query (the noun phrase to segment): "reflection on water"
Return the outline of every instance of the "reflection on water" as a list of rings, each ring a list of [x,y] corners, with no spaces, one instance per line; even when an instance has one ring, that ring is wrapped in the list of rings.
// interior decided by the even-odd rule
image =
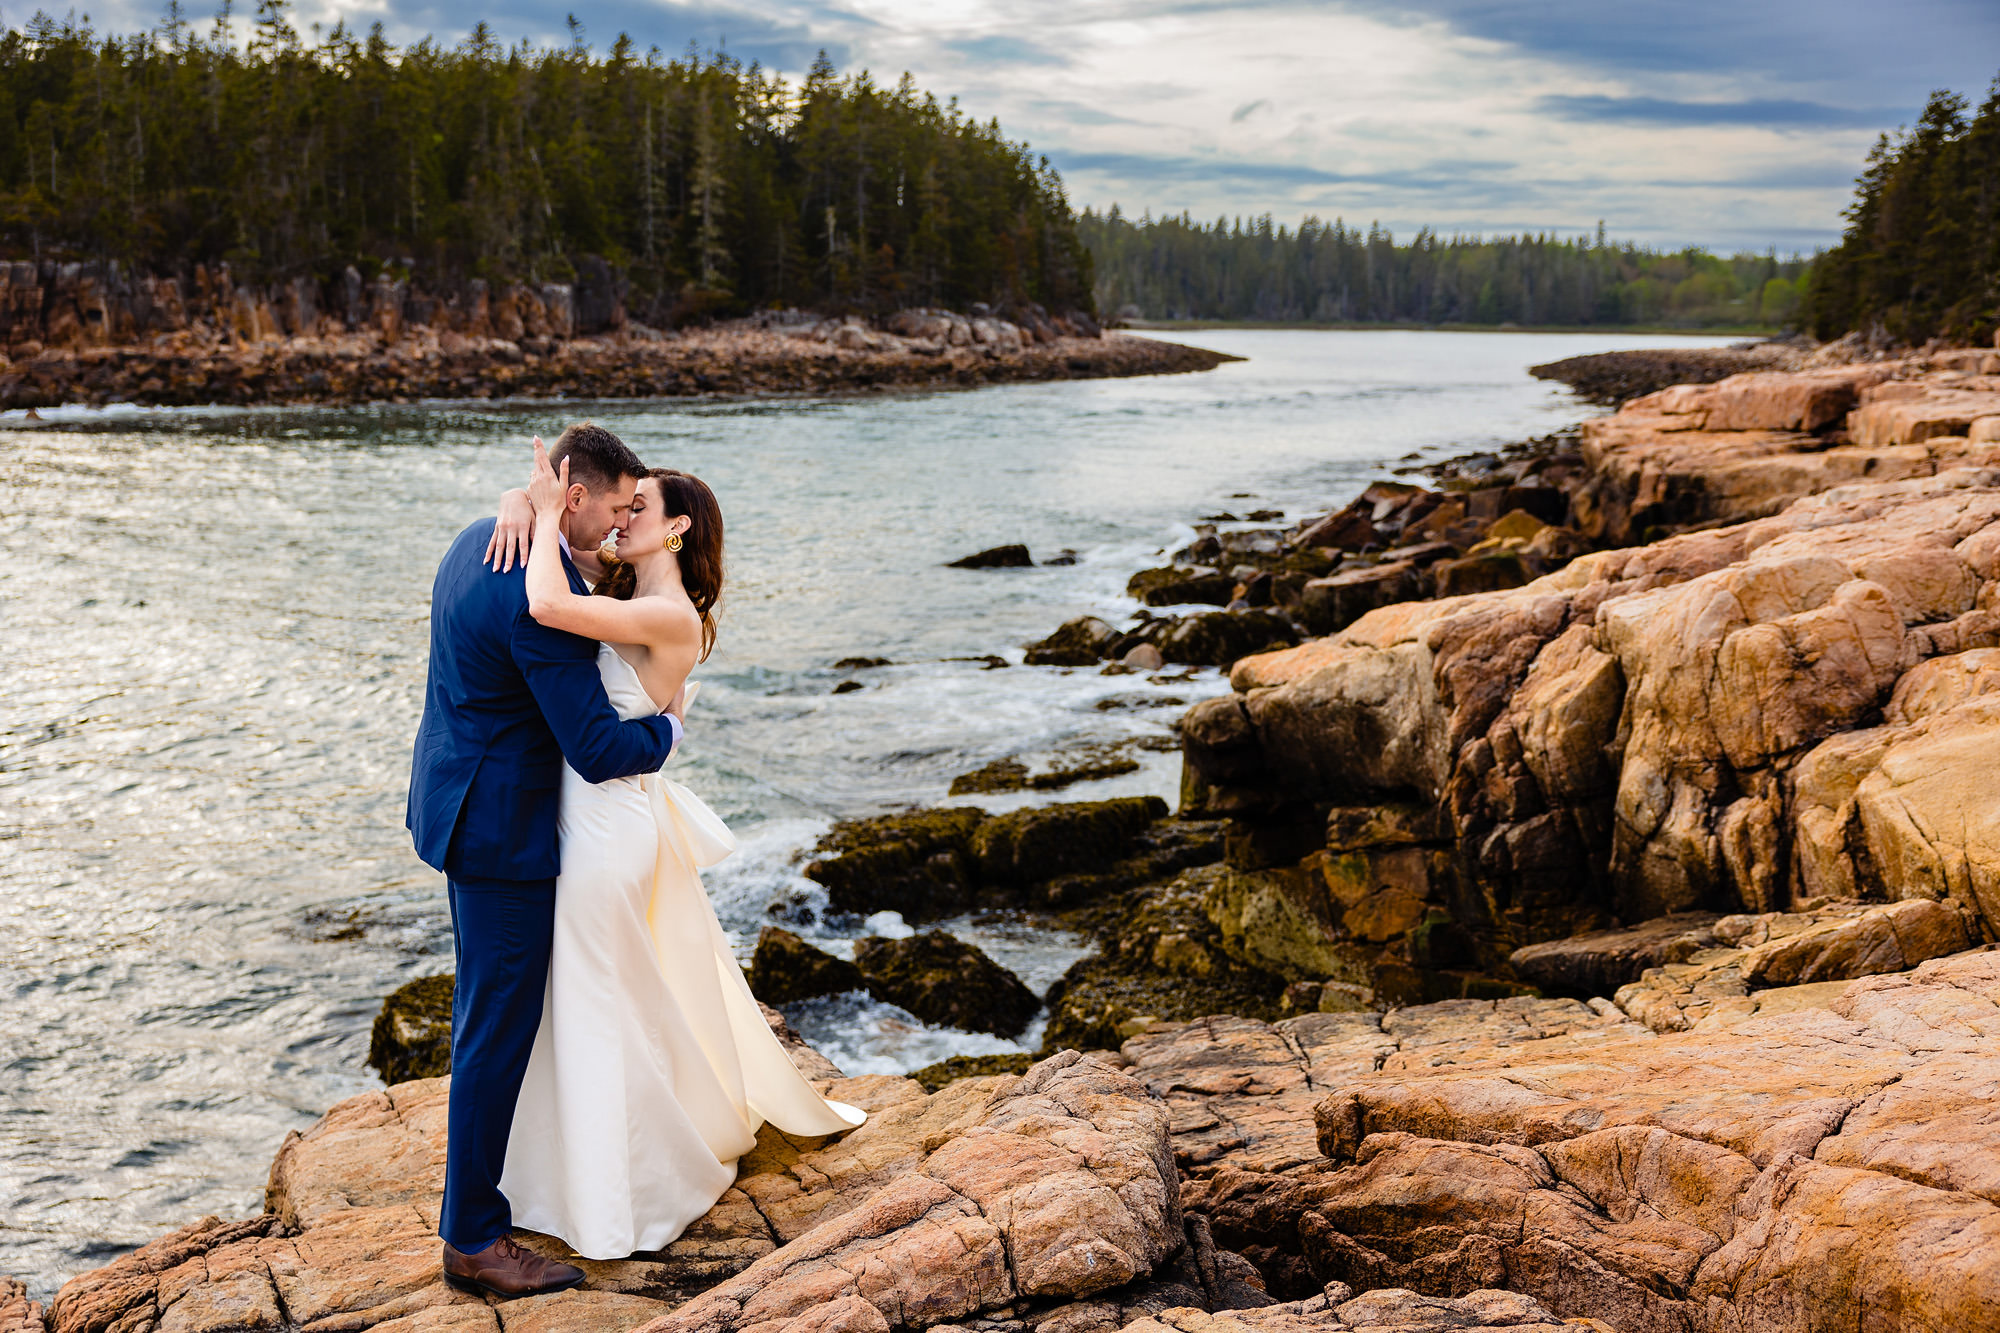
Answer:
[[[0,628],[7,651],[0,693],[0,931],[9,942],[0,1035],[0,1263],[45,1295],[63,1278],[199,1214],[255,1212],[269,1159],[284,1132],[377,1081],[361,1064],[379,996],[407,977],[450,966],[441,882],[414,859],[401,826],[409,750],[421,696],[429,576],[450,537],[526,473],[525,439],[587,412],[621,433],[651,462],[689,468],[711,482],[727,512],[731,564],[723,630],[678,774],[737,827],[745,849],[709,880],[723,922],[746,949],[771,904],[813,905],[797,854],[835,817],[942,798],[951,776],[1001,756],[1161,733],[1187,702],[1226,687],[1212,671],[1162,689],[1138,679],[950,660],[1018,650],[1074,613],[1128,614],[1124,580],[1217,504],[1299,510],[1342,498],[1400,456],[1501,443],[1574,419],[1574,403],[1520,373],[1527,364],[1618,342],[1602,337],[1233,332],[1200,340],[1253,358],[1202,376],[1009,387],[968,393],[744,404],[615,404],[180,413],[62,413],[42,427],[0,416]],[[956,1052],[1017,1049],[996,1039],[926,1030],[888,1007],[849,999],[801,1016],[850,1069],[907,1069]],[[970,919],[953,926],[1040,987],[1077,956],[1076,941]],[[971,573],[941,567],[959,554],[1008,541],[1081,553],[1075,566]],[[1174,757],[1147,753],[1142,771],[1073,793],[1175,792]],[[836,945],[862,928],[815,915],[807,932]],[[888,657],[891,667],[834,671],[850,656]]]

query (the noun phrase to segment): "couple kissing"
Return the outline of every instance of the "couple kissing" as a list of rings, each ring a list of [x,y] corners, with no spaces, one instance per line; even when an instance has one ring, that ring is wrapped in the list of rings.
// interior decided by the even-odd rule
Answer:
[[[433,588],[427,691],[413,759],[407,822],[423,862],[445,873],[456,955],[445,1190],[440,1225],[445,1275],[456,1284],[506,1298],[577,1286],[585,1274],[517,1243],[515,1227],[557,1236],[583,1257],[609,1259],[665,1248],[728,1189],[762,1122],[799,1136],[839,1133],[863,1122],[861,1110],[822,1098],[798,1072],[762,1017],[701,884],[700,871],[735,851],[731,832],[699,798],[660,770],[684,737],[693,669],[713,648],[723,573],[723,516],[709,487],[684,471],[649,468],[609,429],[579,422],[545,450],[537,438],[529,486],[503,496],[499,514],[464,529],[442,559]]]

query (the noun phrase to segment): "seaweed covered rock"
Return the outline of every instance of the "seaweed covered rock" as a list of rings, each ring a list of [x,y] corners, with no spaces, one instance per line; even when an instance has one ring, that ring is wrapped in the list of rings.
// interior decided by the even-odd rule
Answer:
[[[881,910],[897,910],[912,918],[948,914],[971,904],[974,892],[969,872],[971,832],[987,817],[983,811],[959,806],[840,822],[818,843],[816,857],[803,868],[806,876],[825,886],[834,910],[866,914]]]
[[[1271,1020],[1278,1018],[1287,979],[1232,955],[1205,909],[1204,896],[1217,868],[1188,871],[1164,883],[1152,883],[1109,894],[1065,916],[1067,923],[1093,937],[1098,952],[1075,963],[1049,990],[1044,1050],[1112,1048],[1156,1020],[1183,1021],[1219,1013]]]
[[[367,1061],[389,1084],[442,1076],[450,1072],[454,976],[447,974],[414,979],[387,995],[372,1027]]]
[[[936,1093],[947,1085],[962,1079],[1006,1074],[1017,1075],[1025,1073],[1036,1057],[1024,1052],[973,1056],[957,1055],[913,1071],[908,1076],[923,1087],[926,1092]]]
[[[1104,658],[1109,649],[1119,636],[1113,627],[1098,617],[1084,616],[1068,621],[1045,639],[1029,647],[1023,662],[1028,665],[1063,666],[1073,667],[1093,665]]]
[[[1229,666],[1241,658],[1294,642],[1298,634],[1288,619],[1269,611],[1222,611],[1193,614],[1173,622],[1160,633],[1155,644],[1167,662],[1190,665]]]
[[[899,940],[874,936],[861,939],[855,946],[855,964],[874,997],[899,1006],[926,1023],[1010,1037],[1020,1034],[1040,1007],[1040,1001],[1017,977],[994,962],[979,949],[943,931],[932,930]]]
[[[755,997],[767,1005],[780,1006],[820,996],[862,989],[866,986],[861,972],[854,964],[812,946],[793,933],[769,925],[761,928],[747,979]]]
[[[1169,813],[1165,802],[1157,797],[1127,797],[1093,802],[1075,802],[1020,810],[984,821],[973,832],[970,846],[982,884],[1015,887],[1048,881],[1061,875],[1105,870],[1129,852],[1140,832]]]
[[[1022,544],[1008,544],[985,550],[948,562],[948,567],[970,569],[1013,568],[1032,567],[1034,563],[1027,547]]]
[[[1220,858],[1222,848],[1218,823],[1168,820],[1166,804],[1157,797],[1126,797],[1028,808],[995,818],[968,806],[842,822],[825,837],[803,873],[827,887],[834,909],[861,914],[894,909],[913,921],[933,919],[973,907],[1072,905],[1096,894]]]
[[[1200,566],[1169,566],[1141,571],[1128,580],[1127,593],[1148,606],[1167,606],[1192,603],[1203,603],[1221,606],[1231,601],[1236,579],[1214,569]]]

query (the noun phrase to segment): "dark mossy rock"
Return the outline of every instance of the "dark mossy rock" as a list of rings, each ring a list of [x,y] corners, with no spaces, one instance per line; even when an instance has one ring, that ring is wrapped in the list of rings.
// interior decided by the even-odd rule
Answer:
[[[1245,656],[1293,644],[1298,634],[1288,619],[1272,612],[1253,610],[1240,612],[1212,612],[1196,614],[1175,621],[1154,640],[1167,662],[1190,665],[1228,666]]]
[[[1105,894],[1171,878],[1181,871],[1222,861],[1226,850],[1226,821],[1173,818],[1154,821],[1133,838],[1128,854],[1105,871],[1065,875],[1048,881],[1039,891],[1037,904],[1055,908],[1073,908]]]
[[[1459,559],[1442,561],[1432,567],[1430,572],[1435,580],[1436,595],[1440,598],[1520,587],[1529,582],[1531,575],[1521,555],[1515,551],[1493,551]]]
[[[825,886],[834,910],[864,914],[893,909],[914,920],[948,914],[971,905],[977,893],[970,873],[972,832],[987,816],[977,808],[953,807],[841,822],[818,843],[817,858],[805,865],[804,875]]]
[[[1020,1033],[1040,1008],[1040,1001],[1020,980],[976,948],[943,931],[933,930],[900,940],[869,936],[857,942],[855,960],[872,996],[901,1007],[926,1023],[1010,1037]]]
[[[949,794],[953,796],[1023,790],[1028,787],[1031,775],[1026,765],[1014,759],[1004,758],[989,763],[978,769],[956,776],[950,785]]]
[[[972,834],[971,849],[981,882],[993,886],[1025,887],[1064,875],[1105,870],[1132,852],[1137,837],[1148,825],[1168,815],[1166,803],[1157,797],[1127,797],[1103,801],[1069,803],[1019,810],[981,823]]]
[[[1124,745],[1062,755],[1055,766],[1043,772],[1032,772],[1018,760],[1010,758],[996,760],[978,769],[955,777],[950,788],[951,796],[1024,790],[1052,790],[1082,782],[1106,779],[1137,771],[1139,762],[1118,752]]]
[[[1050,1014],[1042,1054],[1064,1048],[1115,1049],[1147,1019],[1182,1021],[1219,1013],[1272,1021],[1281,1016],[1287,980],[1232,957],[1203,903],[1213,871],[1196,870],[1109,894],[1061,916],[1062,923],[1094,939],[1099,953],[1075,963],[1044,997]]]
[[[1026,665],[1059,666],[1090,666],[1103,659],[1119,635],[1108,623],[1097,617],[1083,616],[1068,621],[1045,639],[1029,647],[1024,659]]]
[[[1280,1002],[1286,986],[1282,980],[1244,969],[1224,968],[1203,978],[1103,957],[1081,959],[1049,991],[1050,1016],[1040,1054],[1045,1056],[1069,1047],[1081,1050],[1115,1049],[1140,1030],[1148,1019],[1181,1022],[1219,1014],[1273,1021],[1283,1016]]]
[[[893,665],[889,658],[860,656],[843,658],[833,664],[834,670],[850,670],[878,668]]]
[[[749,986],[756,998],[769,1005],[780,1006],[821,996],[866,988],[862,974],[854,964],[812,946],[793,933],[767,925],[760,932],[748,975]]]
[[[1162,606],[1197,603],[1221,606],[1229,603],[1235,584],[1235,579],[1212,569],[1171,566],[1141,571],[1131,577],[1126,592],[1148,606]]]
[[[947,567],[970,569],[1009,568],[1030,567],[1034,564],[1028,548],[1023,544],[1009,544],[992,548],[949,562]]]
[[[921,1084],[927,1092],[937,1092],[947,1085],[963,1078],[1009,1074],[1024,1075],[1037,1058],[1031,1054],[1022,1052],[973,1056],[954,1056],[911,1072],[908,1076]]]
[[[1325,636],[1338,632],[1368,612],[1384,606],[1425,597],[1431,584],[1415,561],[1403,560],[1348,570],[1304,584],[1299,604],[1299,618],[1309,633]]]
[[[450,1074],[454,976],[446,974],[415,979],[390,993],[373,1023],[367,1062],[390,1084]]]

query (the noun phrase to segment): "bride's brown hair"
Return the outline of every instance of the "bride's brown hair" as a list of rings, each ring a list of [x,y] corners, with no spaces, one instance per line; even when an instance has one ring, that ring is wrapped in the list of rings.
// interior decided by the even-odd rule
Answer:
[[[700,660],[706,661],[716,641],[715,609],[724,583],[724,530],[720,508],[710,488],[696,476],[675,469],[655,468],[644,474],[659,484],[665,516],[691,519],[677,556],[683,586],[699,615],[702,628]],[[606,574],[593,591],[598,595],[630,599],[636,588],[636,574],[629,564],[605,557]]]

